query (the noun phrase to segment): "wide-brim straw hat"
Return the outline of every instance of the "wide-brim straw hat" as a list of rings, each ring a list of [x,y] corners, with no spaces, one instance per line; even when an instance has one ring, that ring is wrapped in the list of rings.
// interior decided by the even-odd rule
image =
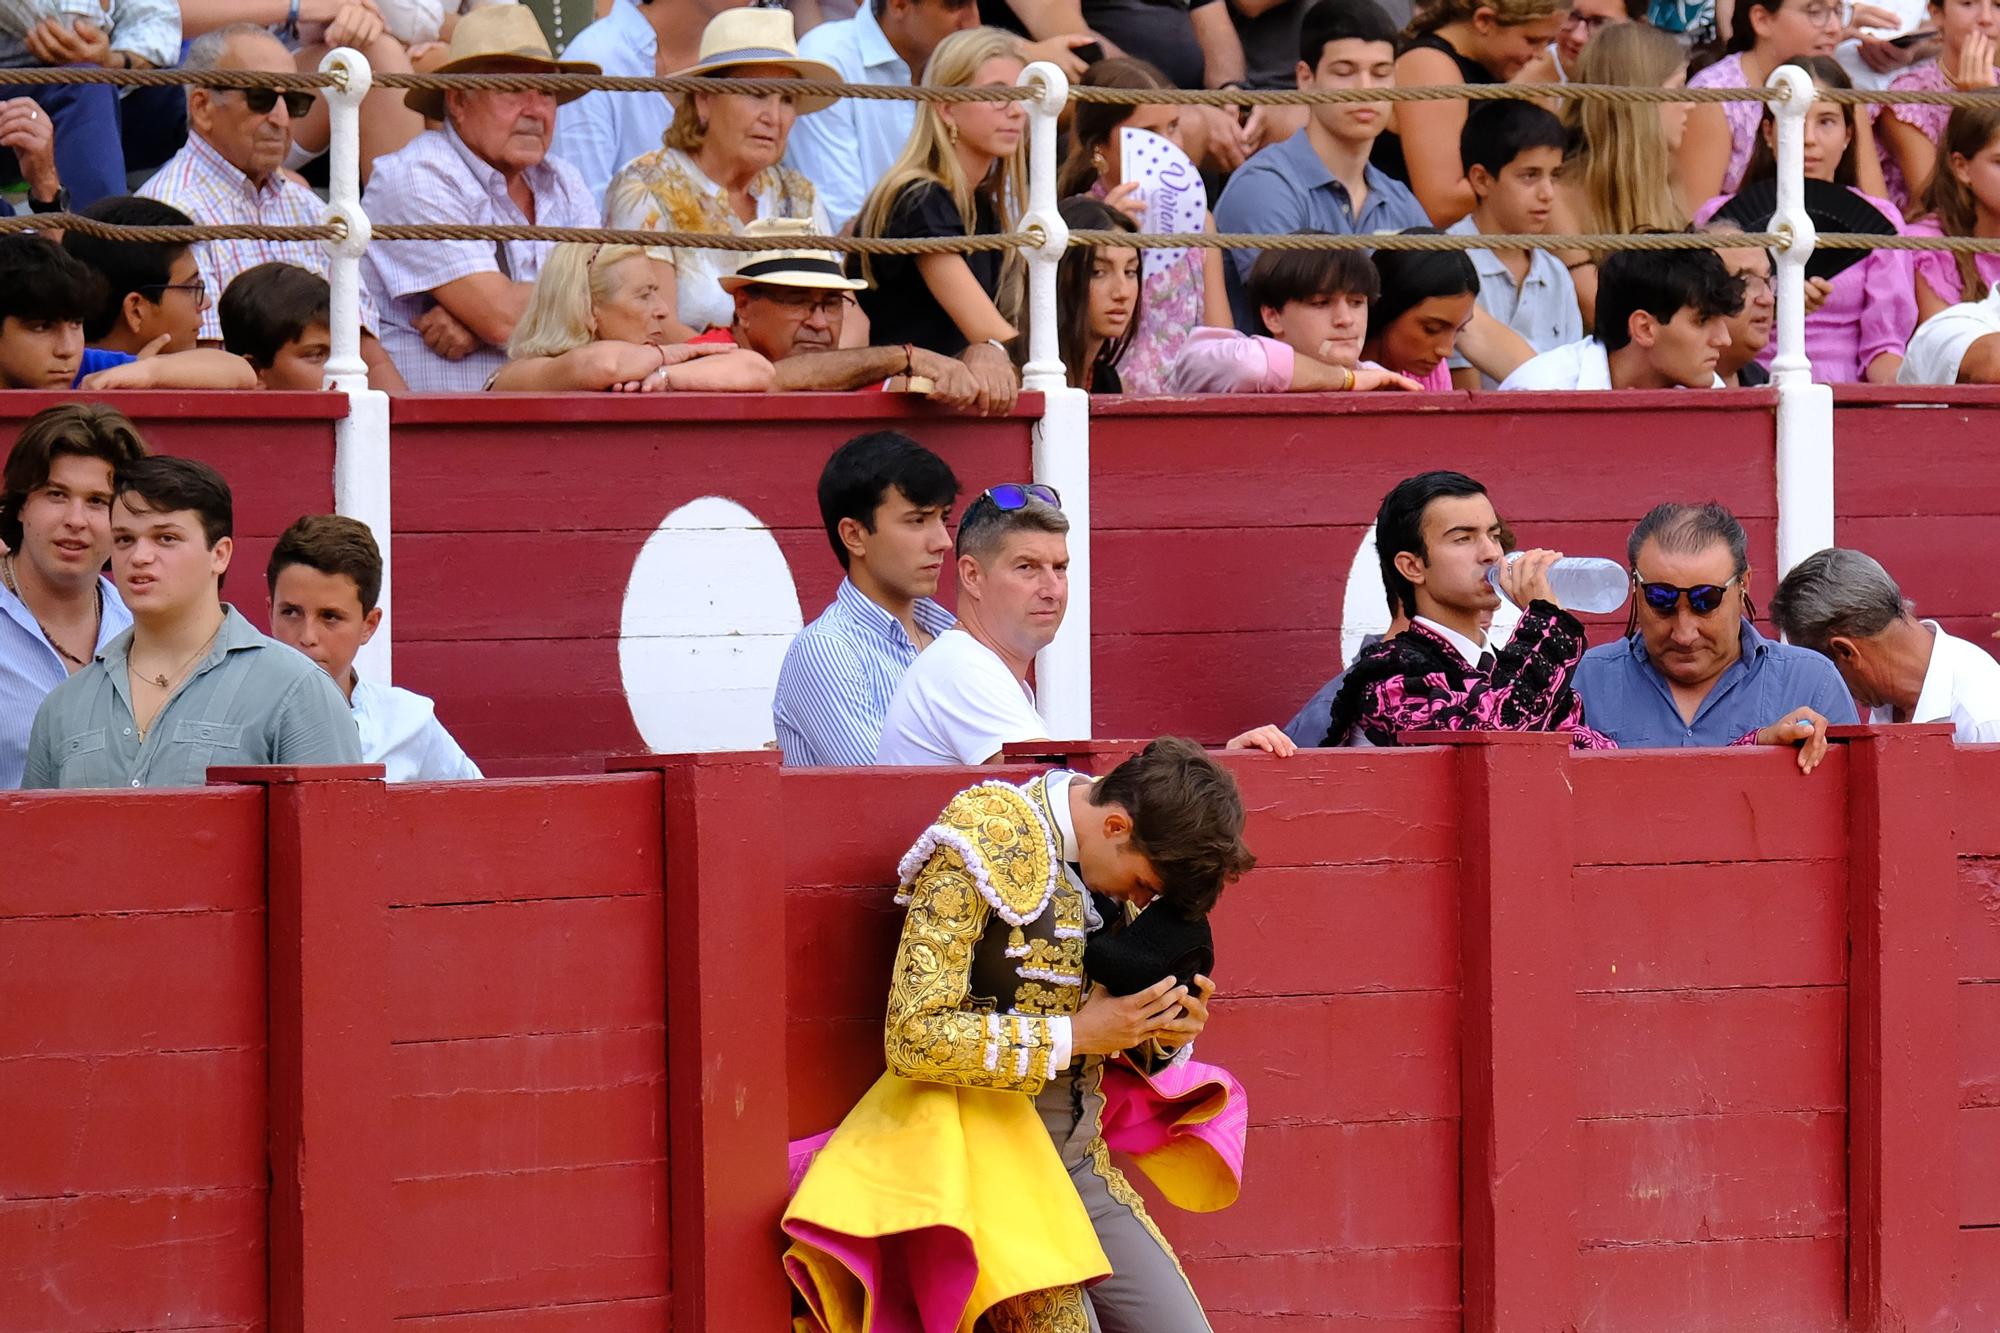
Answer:
[[[735,272],[718,277],[719,286],[730,293],[751,284],[810,289],[853,291],[867,288],[868,282],[846,276],[839,254],[831,251],[799,248],[742,252]],[[754,220],[742,230],[745,236],[777,236],[810,234],[812,223],[806,219],[775,218]]]
[[[450,57],[435,73],[538,73],[601,74],[601,67],[595,63],[556,60],[532,10],[520,3],[486,5],[465,15],[454,27],[449,48]],[[409,89],[404,98],[406,106],[431,120],[444,120],[444,91],[435,89]],[[558,105],[585,95],[581,90],[554,94]]]
[[[709,21],[704,30],[696,65],[674,72],[680,77],[717,77],[742,66],[783,66],[799,79],[841,83],[839,71],[824,63],[798,56],[793,17],[788,10],[777,8],[743,7],[724,10]],[[830,107],[835,98],[799,96],[793,104],[800,115]]]

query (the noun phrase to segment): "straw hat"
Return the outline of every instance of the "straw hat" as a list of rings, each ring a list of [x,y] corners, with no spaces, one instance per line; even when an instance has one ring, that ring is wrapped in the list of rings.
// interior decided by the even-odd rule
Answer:
[[[827,290],[861,290],[869,285],[864,281],[845,276],[839,254],[828,250],[799,249],[744,251],[734,273],[719,276],[720,287],[731,293],[748,284]],[[742,234],[748,236],[810,235],[810,219],[772,218],[755,220],[744,227]]]
[[[698,77],[717,76],[737,67],[749,65],[773,65],[788,68],[796,78],[840,83],[840,72],[825,63],[798,56],[793,16],[787,9],[756,7],[729,8],[715,15],[704,28],[697,64],[675,72],[677,76]],[[828,97],[800,97],[795,100],[796,112],[805,114],[829,107],[835,99]]]
[[[448,59],[435,73],[529,73],[552,72],[595,75],[602,72],[597,63],[556,60],[532,10],[523,4],[507,3],[482,6],[463,16],[452,31]],[[444,119],[444,91],[434,89],[411,89],[404,94],[406,106],[432,120]],[[559,105],[585,95],[579,90],[554,94]]]

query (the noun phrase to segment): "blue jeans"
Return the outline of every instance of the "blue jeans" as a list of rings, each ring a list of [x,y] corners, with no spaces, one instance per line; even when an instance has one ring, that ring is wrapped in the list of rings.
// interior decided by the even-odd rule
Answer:
[[[122,100],[113,86],[84,84],[31,86],[0,84],[0,101],[25,96],[34,99],[50,118],[54,133],[54,149],[58,174],[70,194],[73,208],[81,209],[106,196],[128,194],[127,171],[160,165],[175,152],[186,137],[185,91],[177,87],[134,89]],[[20,173],[12,151],[0,148],[0,182],[19,180]]]

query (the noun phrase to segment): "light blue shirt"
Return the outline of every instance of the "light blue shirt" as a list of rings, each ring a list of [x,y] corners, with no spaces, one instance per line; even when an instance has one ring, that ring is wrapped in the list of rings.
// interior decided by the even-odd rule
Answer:
[[[1726,747],[1778,720],[1794,708],[1810,706],[1835,725],[1856,723],[1854,703],[1831,660],[1815,652],[1767,639],[1746,619],[1740,629],[1740,657],[1716,679],[1691,723],[1683,720],[1669,685],[1648,658],[1641,633],[1586,651],[1573,677],[1572,687],[1584,703],[1584,722],[1626,748]]]
[[[0,584],[0,790],[19,788],[22,782],[29,735],[37,711],[48,694],[69,679],[66,663],[45,637],[32,613],[18,596]],[[132,617],[109,579],[99,578],[103,609],[94,653],[102,653],[106,645],[131,625]]]
[[[675,108],[659,93],[595,91],[561,107],[550,153],[576,167],[601,212],[609,181],[628,161],[659,149]],[[633,0],[615,0],[607,14],[581,31],[562,53],[564,59],[597,63],[606,76],[651,77],[656,73],[657,34]]]
[[[1478,304],[1491,316],[1521,336],[1537,355],[1578,341],[1586,337],[1572,279],[1562,262],[1549,251],[1529,251],[1528,271],[1518,285],[1504,262],[1491,250],[1477,249],[1468,252],[1481,283]],[[1479,230],[1470,214],[1445,230],[1450,235],[1478,235]],[[1448,362],[1455,371],[1470,365],[1456,350]],[[1482,376],[1481,388],[1498,388],[1498,381]]]
[[[915,102],[842,99],[825,109],[796,119],[789,136],[786,163],[812,181],[832,227],[837,230],[858,213],[868,193],[888,172],[902,152],[915,126]],[[910,69],[884,36],[869,4],[862,3],[852,19],[819,24],[799,40],[800,57],[824,62],[836,68],[843,83],[908,86],[913,80]]]
[[[874,763],[889,705],[901,680],[919,651],[899,620],[860,591],[849,579],[842,579],[834,602],[793,640],[783,661],[776,686],[773,710],[775,732],[787,766],[854,766]],[[913,609],[918,625],[935,638],[956,623],[950,612],[932,600],[919,598]]]

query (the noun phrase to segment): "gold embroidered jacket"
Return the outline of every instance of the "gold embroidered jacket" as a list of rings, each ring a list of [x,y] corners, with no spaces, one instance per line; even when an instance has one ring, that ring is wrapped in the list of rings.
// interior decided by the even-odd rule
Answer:
[[[1021,786],[986,781],[956,796],[900,863],[898,902],[908,904],[888,999],[885,1051],[889,1071],[904,1078],[1035,1094],[1054,1073],[1050,1017],[1071,1015],[1082,1005],[1085,910],[1082,895],[1064,873],[1044,776]]]

